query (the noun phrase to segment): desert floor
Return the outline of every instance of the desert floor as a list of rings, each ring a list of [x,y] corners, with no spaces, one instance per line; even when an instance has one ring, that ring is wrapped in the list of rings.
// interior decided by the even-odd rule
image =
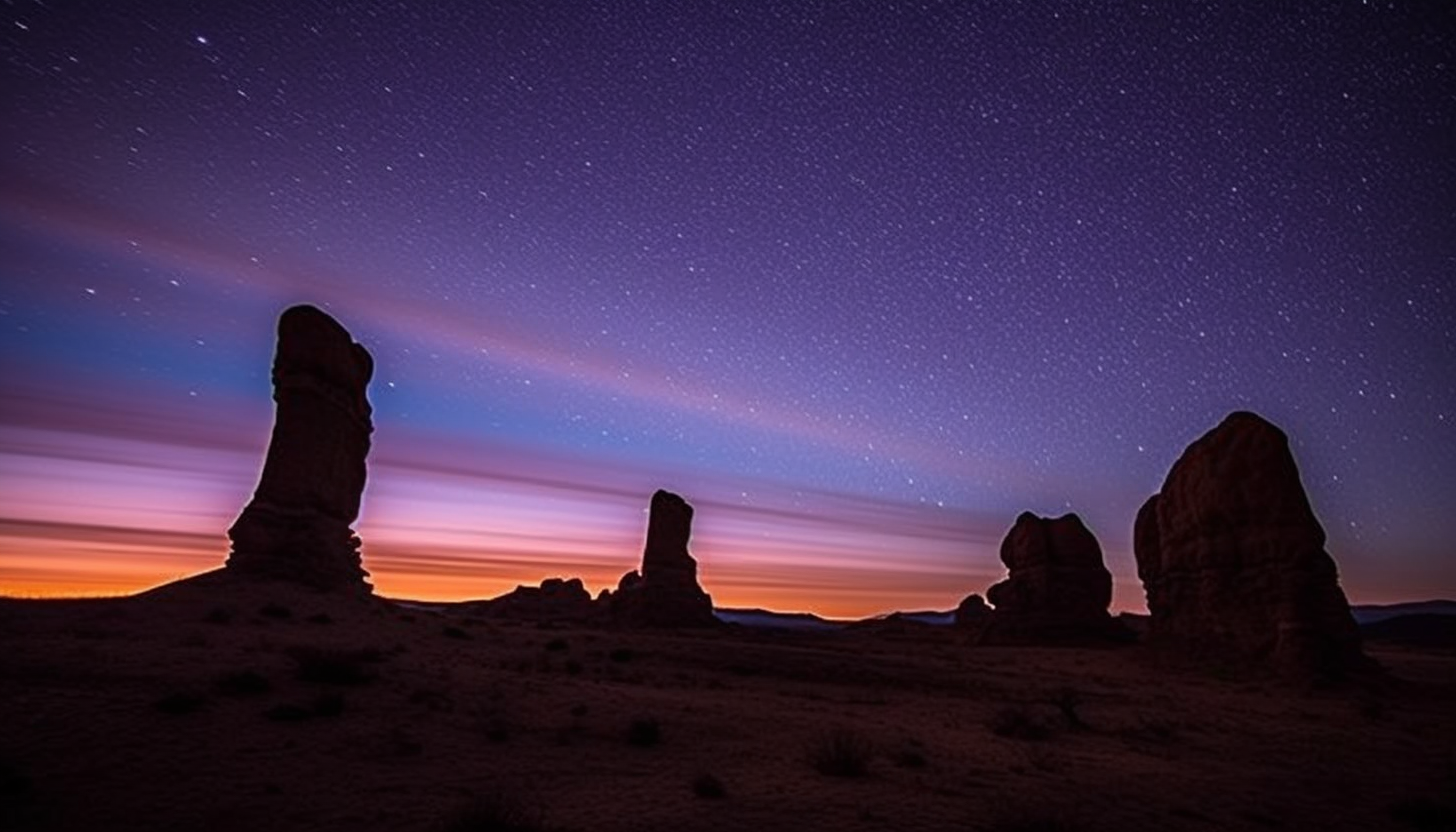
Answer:
[[[1065,649],[973,646],[949,628],[915,627],[813,634],[730,628],[710,633],[655,633],[502,623],[371,599],[352,601],[269,584],[229,586],[187,582],[130,598],[72,601],[0,600],[0,829],[106,830],[477,830],[510,828],[577,830],[825,830],[1432,829],[1451,823],[1456,772],[1456,654],[1372,646],[1389,677],[1340,689],[1311,690],[1227,673],[1168,669],[1141,648]]]

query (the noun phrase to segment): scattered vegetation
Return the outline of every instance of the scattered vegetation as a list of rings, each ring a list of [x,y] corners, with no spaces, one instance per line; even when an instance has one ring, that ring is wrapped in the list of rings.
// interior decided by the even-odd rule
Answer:
[[[443,635],[449,638],[460,640],[469,640],[473,637],[463,629],[457,626],[451,625],[447,625],[442,630]]]
[[[626,663],[632,661],[635,657],[635,652],[630,648],[624,648],[612,649],[608,655],[611,662],[622,663]]]
[[[291,619],[292,615],[292,610],[286,606],[274,602],[270,602],[259,609],[258,612],[263,617],[281,620]]]
[[[658,745],[661,741],[661,728],[659,722],[653,718],[640,718],[632,721],[628,728],[626,737],[628,744],[637,747],[652,747]]]
[[[808,754],[811,765],[822,774],[835,777],[852,778],[864,776],[868,771],[868,764],[873,752],[873,745],[866,736],[851,728],[840,728],[817,736],[810,744]]]
[[[170,715],[184,715],[193,713],[201,709],[207,698],[201,694],[190,691],[178,691],[163,697],[155,702],[154,706],[157,710]]]
[[[728,795],[722,782],[712,774],[705,773],[696,777],[692,783],[693,793],[700,798],[709,799],[722,799]]]
[[[301,646],[290,649],[288,653],[296,664],[296,677],[302,681],[336,685],[360,685],[373,680],[376,674],[366,665],[383,660],[379,651],[371,648],[355,649],[308,647]]]
[[[1046,739],[1050,733],[1046,725],[1035,717],[1024,704],[1004,707],[991,719],[990,728],[995,735],[1006,738],[1036,741]]]
[[[311,623],[318,624],[329,624],[333,623],[333,618],[326,613],[321,612],[308,616],[305,620]]]
[[[555,638],[546,643],[544,649],[549,652],[562,652],[569,650],[569,644],[567,640],[563,638]]]
[[[234,613],[230,609],[219,606],[210,609],[205,615],[203,620],[207,623],[219,625],[223,625],[230,624],[234,617]]]

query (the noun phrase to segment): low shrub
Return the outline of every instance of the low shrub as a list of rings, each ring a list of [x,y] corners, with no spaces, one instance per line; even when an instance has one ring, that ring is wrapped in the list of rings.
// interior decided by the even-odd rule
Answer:
[[[873,753],[873,744],[864,735],[853,729],[842,728],[819,735],[809,745],[809,760],[812,766],[822,774],[835,777],[852,778],[864,776],[868,770],[868,765]]]

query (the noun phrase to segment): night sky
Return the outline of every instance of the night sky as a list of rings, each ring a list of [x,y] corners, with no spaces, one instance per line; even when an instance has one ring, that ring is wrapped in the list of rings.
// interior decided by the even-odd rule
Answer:
[[[1132,516],[1185,446],[1234,409],[1253,409],[1286,429],[1352,601],[1383,601],[1456,595],[1456,8],[1446,3],[385,3],[76,3],[7,2],[0,17],[5,79],[0,199],[0,591],[30,594],[126,592],[221,564],[226,528],[252,494],[271,423],[269,371],[276,315],[290,303],[313,302],[337,317],[375,356],[375,441],[360,528],[376,588],[397,597],[483,597],[554,575],[581,575],[595,591],[636,565],[651,490],[674,489],[698,507],[692,547],[715,602],[859,616],[899,608],[946,608],[1002,576],[995,548],[1019,511],[1079,512],[1103,543],[1120,610],[1142,607],[1130,546]]]

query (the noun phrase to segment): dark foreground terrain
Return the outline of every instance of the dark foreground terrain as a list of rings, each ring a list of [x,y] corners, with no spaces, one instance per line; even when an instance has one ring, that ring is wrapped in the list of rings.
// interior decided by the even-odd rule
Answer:
[[[131,598],[76,601],[0,600],[0,828],[102,830],[679,830],[826,830],[1437,829],[1456,827],[1456,655],[1447,649],[1372,645],[1389,677],[1337,689],[1302,689],[1217,668],[1196,672],[1166,668],[1140,648],[1050,649],[972,646],[950,629],[918,625],[793,633],[747,629],[665,634],[489,622],[375,599],[351,600],[272,585],[213,585],[193,580]]]

